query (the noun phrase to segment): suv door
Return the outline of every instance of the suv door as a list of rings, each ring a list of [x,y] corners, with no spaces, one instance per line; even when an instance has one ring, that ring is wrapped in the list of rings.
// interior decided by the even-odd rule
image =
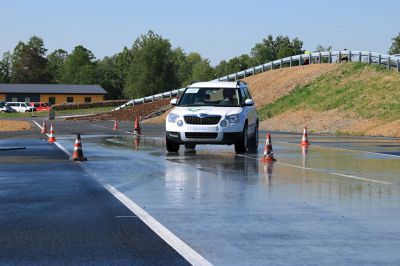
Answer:
[[[254,132],[257,120],[257,115],[255,106],[253,105],[254,106],[243,106],[244,112],[248,120],[248,131],[249,133],[253,133]],[[246,99],[252,99],[248,91],[247,87],[243,87],[240,89],[242,96],[242,104],[244,105]]]

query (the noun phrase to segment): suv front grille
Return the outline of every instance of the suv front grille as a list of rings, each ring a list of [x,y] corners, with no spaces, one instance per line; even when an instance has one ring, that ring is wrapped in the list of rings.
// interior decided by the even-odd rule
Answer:
[[[209,139],[214,139],[218,137],[218,133],[214,133],[200,132],[186,132],[185,134],[186,138],[192,138]]]
[[[195,116],[184,116],[184,119],[186,124],[203,125],[211,125],[218,124],[219,120],[220,122],[221,116],[209,116],[202,118]]]

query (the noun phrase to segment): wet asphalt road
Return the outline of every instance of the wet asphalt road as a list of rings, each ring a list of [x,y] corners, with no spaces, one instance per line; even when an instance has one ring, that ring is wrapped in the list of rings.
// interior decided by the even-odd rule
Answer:
[[[186,261],[152,231],[137,217],[116,199],[97,182],[89,177],[78,164],[67,160],[65,154],[53,144],[44,142],[39,139],[1,140],[0,147],[23,147],[23,150],[0,150],[0,265],[61,265],[65,264],[98,265],[189,265]]]
[[[71,151],[76,130],[83,134],[84,153],[89,159],[85,164],[93,173],[93,186],[111,184],[141,207],[181,239],[215,265],[395,265],[400,261],[400,163],[399,153],[400,139],[347,137],[309,136],[312,144],[308,149],[303,149],[298,145],[299,135],[276,133],[272,135],[275,153],[278,161],[272,164],[260,163],[261,147],[258,154],[234,155],[233,147],[219,146],[199,146],[196,151],[181,150],[179,154],[166,154],[163,141],[163,130],[161,126],[143,125],[143,132],[146,136],[139,139],[126,135],[133,129],[130,123],[122,124],[120,133],[112,131],[112,122],[75,123],[56,122],[56,136],[61,144]],[[78,183],[85,179],[84,174],[72,172],[64,175],[73,176]],[[35,182],[28,178],[21,183]],[[109,260],[117,259],[118,255]]]

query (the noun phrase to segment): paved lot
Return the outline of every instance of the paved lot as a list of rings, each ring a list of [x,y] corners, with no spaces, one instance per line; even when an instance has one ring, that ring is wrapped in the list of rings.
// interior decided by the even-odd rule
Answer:
[[[41,157],[43,153],[35,153],[29,160],[44,160],[45,169],[32,168],[42,180],[21,177],[23,173],[17,174],[17,187],[28,187],[42,195],[37,188],[51,182],[54,178],[40,177],[54,168],[50,165],[65,164],[68,170],[62,171],[61,182],[66,183],[65,179],[72,179],[77,186],[88,187],[101,192],[100,200],[95,196],[90,202],[102,211],[102,206],[110,206],[108,210],[114,217],[128,215],[113,209],[128,211],[101,187],[110,185],[119,190],[182,240],[212,263],[219,265],[396,265],[400,259],[400,159],[398,155],[400,144],[399,139],[316,136],[309,136],[312,144],[306,151],[298,145],[299,135],[293,134],[273,133],[274,152],[279,160],[272,164],[262,164],[259,160],[261,153],[238,156],[234,154],[233,147],[219,146],[199,146],[196,151],[182,151],[178,154],[166,154],[163,139],[163,127],[143,124],[143,133],[148,136],[137,139],[127,133],[133,130],[130,123],[123,123],[119,132],[112,131],[112,122],[75,123],[56,122],[56,136],[61,144],[72,152],[75,132],[83,133],[84,154],[90,159],[83,164],[90,170],[91,179],[71,162],[65,161],[65,156],[52,145],[45,143],[47,148],[58,154],[50,159]],[[96,262],[110,262],[135,252],[124,248],[125,252],[102,257]],[[181,263],[168,246],[160,246],[161,258],[163,254],[177,264]],[[72,189],[65,191],[64,197],[79,199],[82,195]],[[116,245],[136,238],[134,234],[125,236],[124,241],[115,236]],[[96,222],[115,220],[105,215],[95,214]],[[50,208],[44,208],[40,212],[53,217],[59,215]],[[88,238],[87,245],[93,241],[103,247],[103,241]],[[80,256],[69,258],[66,250],[64,259],[76,262]],[[72,217],[88,219],[81,211]],[[16,167],[8,163],[7,176]],[[38,140],[18,140],[19,145],[28,145],[23,141],[34,142]],[[128,226],[136,226],[131,219],[124,219]],[[2,145],[9,146],[8,140],[2,140]],[[153,234],[147,229],[145,236]],[[93,248],[87,252],[97,254]],[[105,234],[103,240],[113,235]],[[44,199],[49,196],[45,194],[40,198]],[[15,193],[20,189],[14,188]]]

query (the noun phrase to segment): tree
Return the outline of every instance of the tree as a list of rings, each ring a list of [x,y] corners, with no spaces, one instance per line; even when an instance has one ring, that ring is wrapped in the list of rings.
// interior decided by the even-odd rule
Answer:
[[[145,35],[141,35],[134,43],[132,49],[132,60],[126,80],[126,85],[124,89],[124,94],[128,97],[135,98],[162,92],[172,89],[177,88],[179,84],[177,73],[177,67],[174,59],[174,55],[169,40],[165,39],[151,31],[150,31]]]
[[[207,81],[213,79],[215,76],[215,71],[213,67],[212,68],[208,59],[202,59],[201,61],[196,63],[192,66],[191,81],[191,82],[198,81]]]
[[[393,55],[396,54],[400,54],[400,32],[396,37],[392,38],[392,44],[389,51],[389,54]]]
[[[315,51],[320,52],[326,51],[330,51],[332,50],[332,46],[324,46],[320,44],[315,48]]]
[[[124,47],[122,52],[121,52],[114,56],[114,60],[116,71],[116,73],[121,80],[125,83],[126,78],[128,74],[130,66],[133,60],[133,58],[132,51],[126,47]]]
[[[49,83],[51,80],[51,76],[48,70],[48,61],[45,55],[47,50],[44,46],[44,42],[41,38],[36,36],[32,36],[29,40],[27,44],[20,42],[17,45],[14,50],[12,58],[12,74],[11,81],[14,83]]]
[[[174,52],[174,61],[176,65],[177,69],[177,77],[179,81],[179,87],[183,87],[184,86],[188,84],[185,84],[189,81],[191,74],[191,67],[187,59],[187,56],[183,49],[179,47],[175,49],[174,48],[173,54]]]
[[[216,76],[220,77],[226,75],[235,73],[249,68],[255,64],[253,59],[248,55],[246,54],[240,55],[242,56],[231,58],[228,62],[224,60],[221,61],[220,64],[215,67]]]
[[[215,75],[215,71],[211,66],[209,60],[203,59],[199,53],[192,52],[187,55],[181,48],[174,49],[174,55],[175,61],[177,65],[177,73],[180,85],[180,87],[184,87],[195,81],[204,81],[212,79]]]
[[[47,56],[48,61],[48,65],[49,71],[52,77],[52,82],[55,83],[59,83],[61,76],[64,64],[68,54],[65,50],[61,49],[57,49]]]
[[[100,62],[99,60],[98,64],[99,83],[107,92],[107,97],[110,99],[121,99],[123,94],[123,80],[122,76],[118,74],[116,63],[116,59],[117,55],[112,57],[104,57]]]
[[[254,58],[255,64],[263,64],[267,62],[286,57],[303,53],[305,51],[302,48],[303,42],[297,38],[295,38],[291,41],[286,35],[285,37],[281,35],[277,36],[275,40],[271,34],[265,39],[263,39],[262,43],[258,43],[252,48],[251,53],[252,57]]]
[[[96,70],[96,63],[95,58],[92,52],[81,45],[77,45],[74,49],[70,55],[66,57],[64,65],[62,70],[60,79],[61,83],[68,84],[94,84],[98,83],[98,76]]]
[[[10,52],[8,51],[4,53],[1,61],[0,62],[0,83],[9,83],[11,79],[11,63],[12,57]]]

